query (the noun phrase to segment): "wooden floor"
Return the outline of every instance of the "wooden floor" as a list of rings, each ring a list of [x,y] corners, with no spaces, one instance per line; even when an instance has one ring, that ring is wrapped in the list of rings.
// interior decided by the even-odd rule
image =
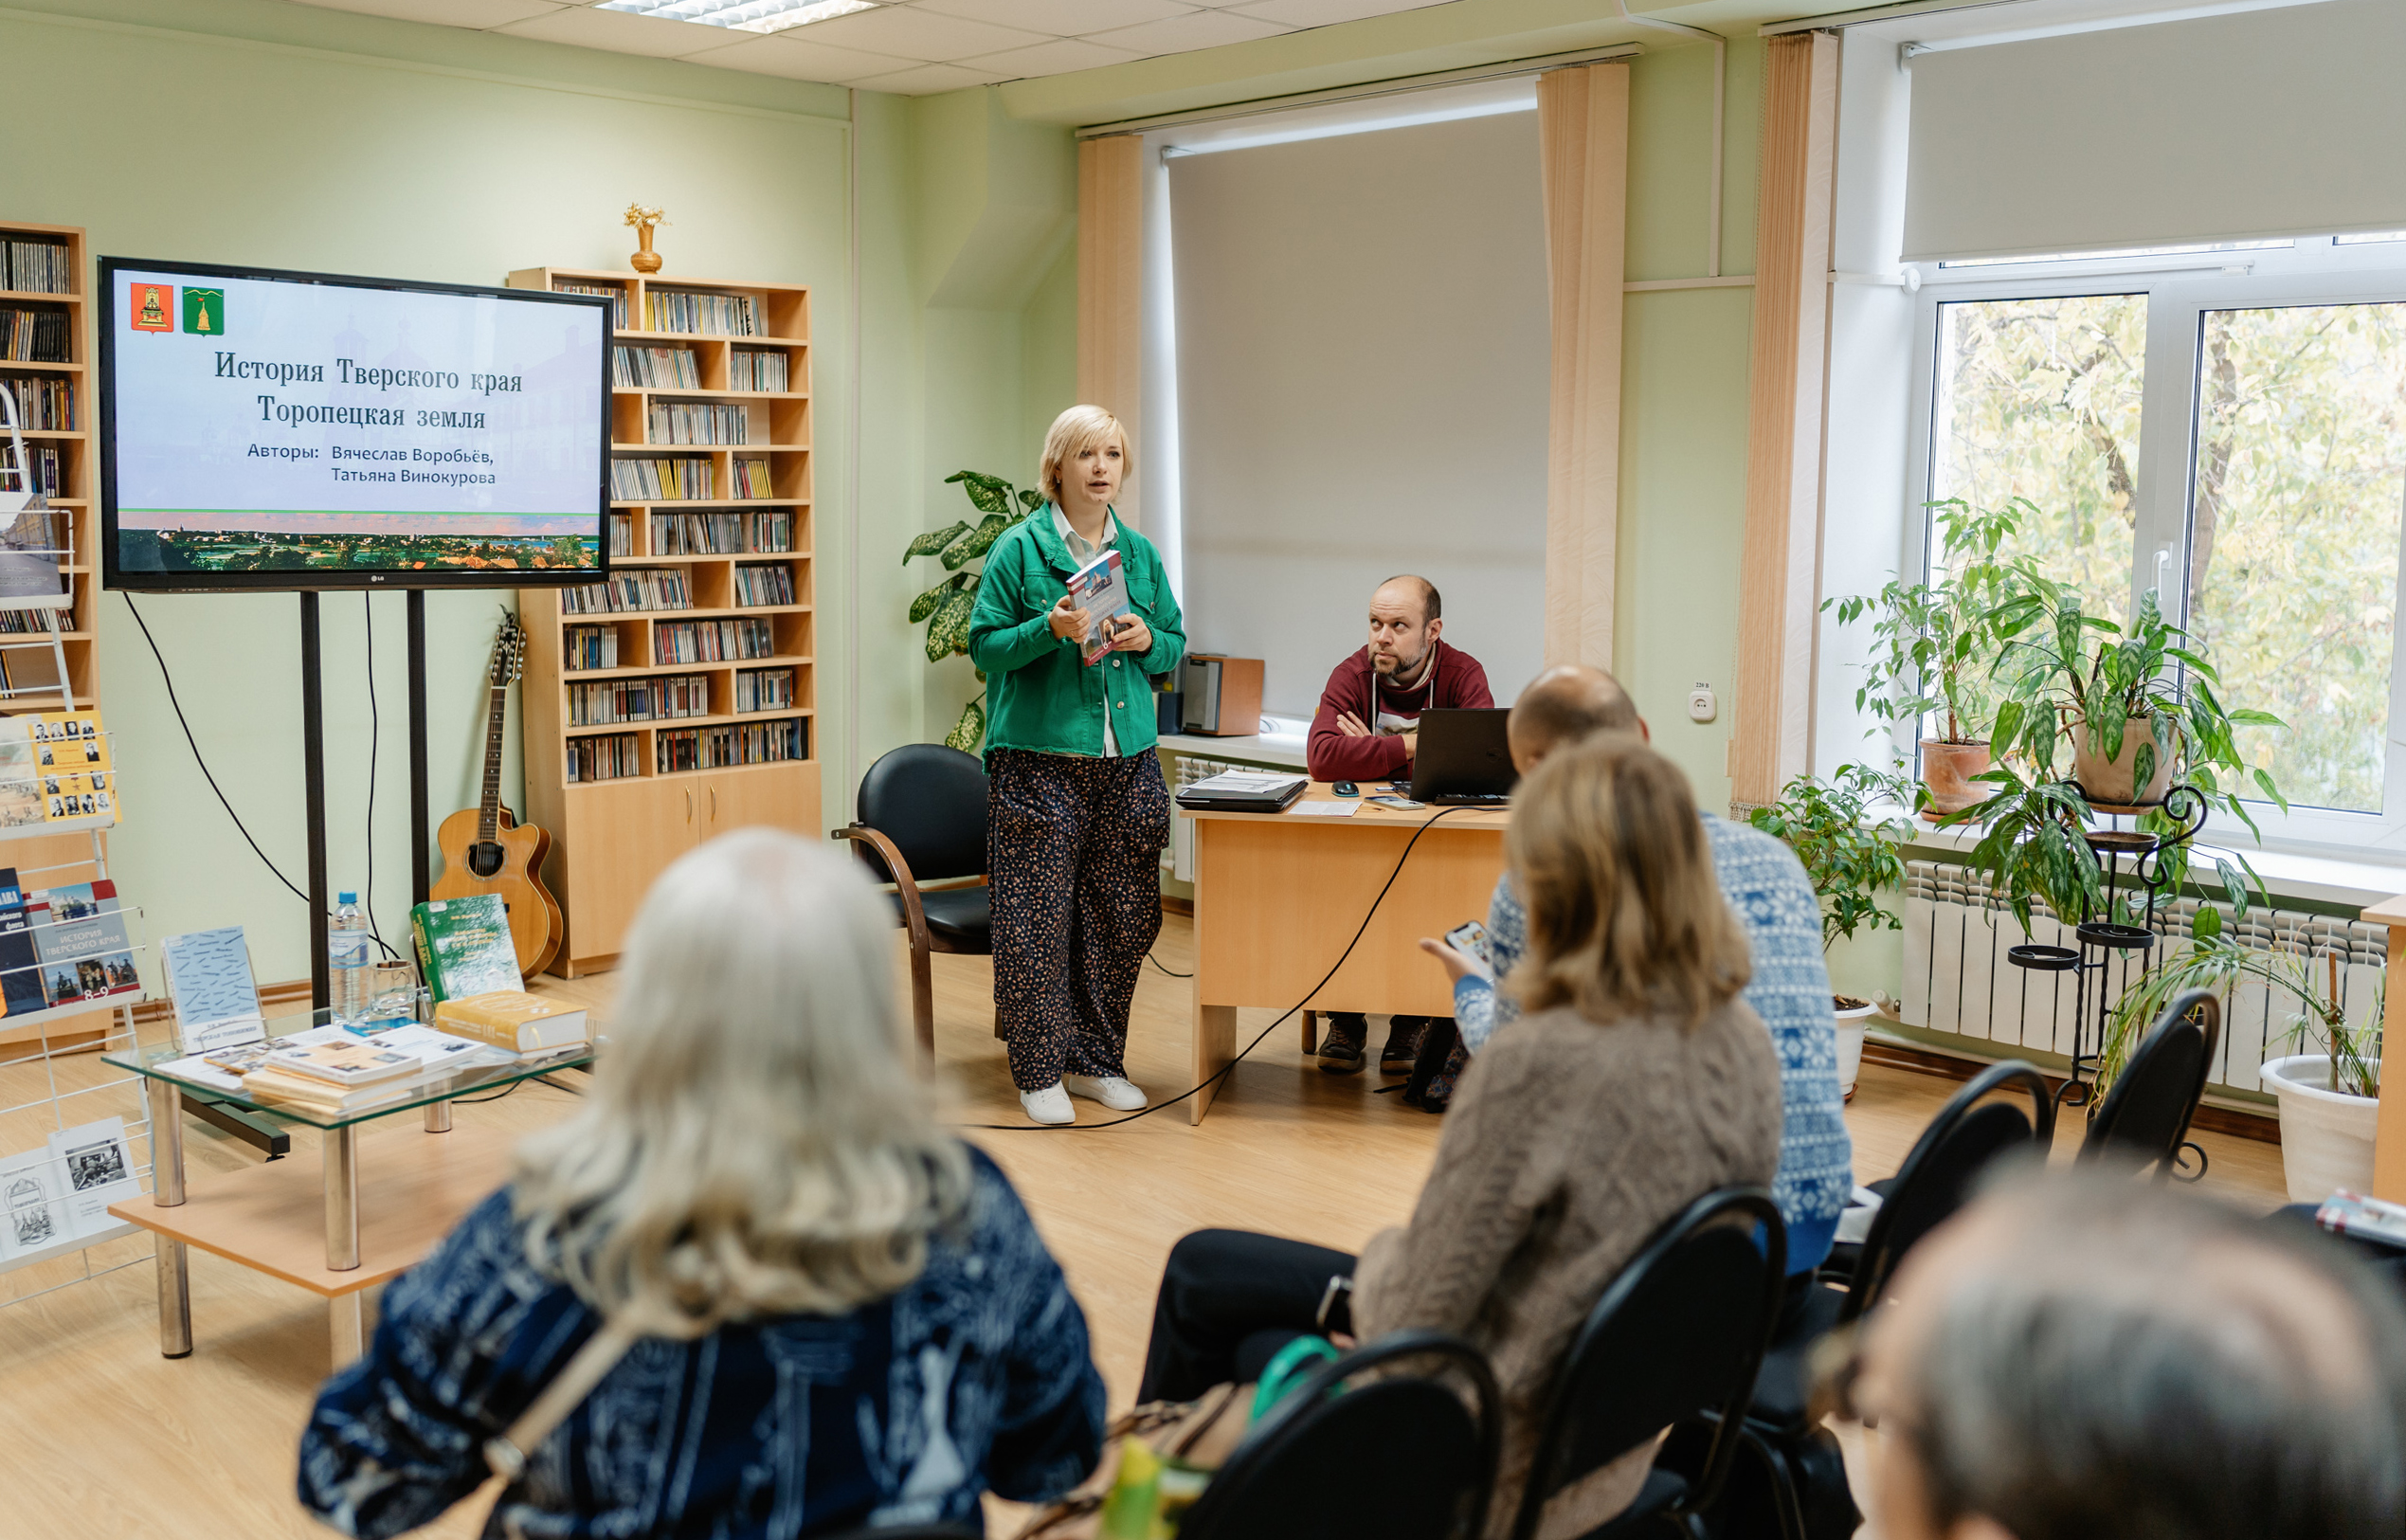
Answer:
[[[298,1540],[322,1534],[292,1499],[294,1446],[317,1386],[330,1367],[324,1305],[312,1295],[201,1253],[190,1256],[195,1353],[177,1363],[157,1356],[154,1280],[147,1238],[114,1241],[90,1254],[97,1264],[135,1264],[30,1299],[27,1293],[81,1274],[60,1262],[0,1277],[0,1443],[10,1470],[38,1477],[13,1483],[0,1534],[176,1535],[179,1540]],[[990,973],[983,959],[936,957],[938,1057],[959,1121],[1008,1127],[968,1131],[1013,1177],[1084,1306],[1114,1407],[1131,1398],[1161,1264],[1172,1242],[1188,1230],[1213,1224],[1262,1229],[1348,1249],[1405,1218],[1432,1160],[1440,1121],[1374,1092],[1379,1077],[1325,1078],[1301,1058],[1294,1023],[1281,1024],[1237,1070],[1204,1124],[1190,1128],[1183,1106],[1114,1130],[1033,1131],[1022,1117],[991,1024]],[[1867,1065],[1849,1116],[1858,1182],[1891,1172],[1953,1083],[1909,1072]],[[1139,990],[1128,1061],[1132,1078],[1160,1097],[1185,1089],[1189,986],[1149,967]],[[2205,1133],[2212,1163],[2207,1187],[2265,1210],[2282,1201],[2278,1149]],[[574,1101],[570,1093],[530,1082],[497,1102],[458,1109],[460,1123],[524,1132],[557,1120]],[[256,1164],[256,1152],[187,1119],[187,1160],[193,1171]],[[488,1499],[474,1499],[421,1533],[456,1540],[478,1533]],[[1168,969],[1189,969],[1191,926],[1172,915],[1155,953]],[[76,1115],[139,1114],[128,1091],[97,1091]],[[604,976],[545,986],[606,1009],[613,981]],[[0,1068],[0,1107],[28,1100],[30,1070]],[[69,1084],[117,1078],[87,1056],[60,1070]],[[1243,1012],[1239,1043],[1271,1025],[1273,1012]],[[316,1163],[313,1135],[296,1128],[292,1159]],[[2077,1143],[2074,1116],[2059,1148]]]

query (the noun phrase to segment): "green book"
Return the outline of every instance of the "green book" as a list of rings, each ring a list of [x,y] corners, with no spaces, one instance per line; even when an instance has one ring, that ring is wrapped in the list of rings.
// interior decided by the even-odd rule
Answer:
[[[412,908],[410,921],[422,975],[434,1004],[497,990],[523,990],[503,899],[497,895],[485,894],[460,898],[431,900]]]

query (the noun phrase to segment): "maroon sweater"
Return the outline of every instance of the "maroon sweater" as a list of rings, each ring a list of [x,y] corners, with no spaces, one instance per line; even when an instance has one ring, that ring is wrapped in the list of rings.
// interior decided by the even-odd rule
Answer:
[[[1344,712],[1375,730],[1379,713],[1416,720],[1422,711],[1434,708],[1491,709],[1494,704],[1483,668],[1473,657],[1439,641],[1431,644],[1437,656],[1416,687],[1404,690],[1376,677],[1366,648],[1356,650],[1330,674],[1310,731],[1307,756],[1310,775],[1317,781],[1365,781],[1398,777],[1407,771],[1410,762],[1402,738],[1393,735],[1348,736],[1336,723]]]

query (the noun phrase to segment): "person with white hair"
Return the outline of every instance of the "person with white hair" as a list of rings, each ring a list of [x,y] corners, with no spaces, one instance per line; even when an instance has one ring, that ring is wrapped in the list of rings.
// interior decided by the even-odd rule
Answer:
[[[488,1441],[511,1429],[595,1340],[633,1343],[545,1437],[531,1437],[483,1528],[485,1535],[792,1536],[905,1522],[976,1521],[983,1491],[1040,1502],[1076,1486],[1099,1458],[1105,1400],[1080,1309],[1009,1183],[992,1162],[945,1131],[906,1043],[892,980],[890,912],[842,857],[791,834],[749,828],[709,842],[673,864],[652,887],[627,940],[620,992],[590,1089],[572,1116],[520,1145],[510,1184],[479,1205],[428,1259],[392,1281],[370,1351],[324,1386],[299,1444],[298,1494],[309,1512],[347,1535],[389,1536],[427,1524],[486,1480]]]

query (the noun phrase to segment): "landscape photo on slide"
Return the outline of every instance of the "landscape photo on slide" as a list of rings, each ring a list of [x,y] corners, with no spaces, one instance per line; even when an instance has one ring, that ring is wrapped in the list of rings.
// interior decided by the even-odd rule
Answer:
[[[123,510],[118,528],[118,563],[127,571],[277,571],[362,570],[591,570],[598,567],[599,540],[591,518],[522,517],[515,522],[529,533],[480,532],[440,534],[426,532],[427,515],[390,515],[389,530],[377,530],[379,516],[359,514],[283,515],[273,519],[287,528],[134,528],[145,511]]]

